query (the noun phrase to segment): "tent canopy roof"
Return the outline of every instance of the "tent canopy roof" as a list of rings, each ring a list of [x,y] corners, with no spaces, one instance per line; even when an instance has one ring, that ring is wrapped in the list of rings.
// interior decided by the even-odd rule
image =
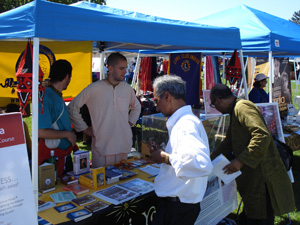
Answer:
[[[244,54],[262,56],[267,56],[269,51],[272,51],[274,56],[279,56],[300,55],[300,26],[294,23],[258,10],[249,7],[245,5],[242,5],[235,7],[195,20],[195,22],[211,25],[216,25],[224,27],[236,27],[240,29],[242,43],[242,47]]]
[[[128,16],[98,9],[95,3],[94,9],[91,7],[83,7],[68,5],[64,5],[43,0],[36,0],[32,2],[15,9],[0,14],[0,39],[6,40],[17,39],[23,39],[37,37],[43,39],[73,41],[103,41],[104,49],[133,50],[146,49],[181,50],[223,50],[241,49],[239,28],[223,28],[186,22],[166,19],[150,19],[151,15],[145,18]]]

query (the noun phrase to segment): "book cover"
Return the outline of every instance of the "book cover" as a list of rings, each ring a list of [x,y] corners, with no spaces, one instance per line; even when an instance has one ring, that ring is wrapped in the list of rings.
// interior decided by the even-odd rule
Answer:
[[[76,184],[70,184],[63,187],[64,190],[68,191],[72,191],[75,195],[79,195],[89,192],[89,188],[83,186],[83,185],[78,184],[74,183]]]
[[[92,195],[96,197],[104,200],[113,204],[117,205],[124,202],[134,198],[139,195],[137,194],[139,193],[134,192],[117,185],[114,185],[110,187],[99,191],[94,192]]]
[[[72,221],[77,222],[87,218],[93,215],[92,214],[90,211],[89,211],[85,209],[82,209],[80,210],[68,213],[67,216],[67,218],[71,219]]]
[[[122,187],[126,188],[132,191],[139,192],[137,193],[143,194],[148,193],[154,190],[154,184],[150,182],[137,178],[136,178],[129,181],[119,184],[118,185]]]
[[[39,200],[38,203],[38,212],[41,212],[48,209],[55,207],[56,205],[55,203],[50,201],[46,202]]]
[[[72,200],[72,202],[80,206],[83,205],[96,201],[96,199],[90,195],[88,195],[78,198]]]
[[[87,151],[79,150],[73,153],[73,173],[76,175],[82,174],[90,171],[89,158],[89,152]]]
[[[120,173],[122,176],[118,179],[122,180],[127,179],[131,177],[136,175],[137,174],[133,172],[128,170],[125,170],[121,168],[116,168],[112,169],[113,172]]]
[[[56,209],[59,213],[63,213],[77,208],[73,203],[66,203],[68,204],[64,204],[60,206],[54,207],[54,209]]]
[[[41,191],[42,192],[55,187],[55,168],[53,164],[47,163],[43,163],[45,164],[40,165],[38,169],[39,185],[39,191]]]
[[[105,169],[105,178],[108,179],[118,178],[122,177],[122,174],[118,172],[112,170],[117,168],[114,166],[107,166]]]
[[[230,174],[225,174],[223,170],[224,167],[230,163],[230,161],[222,154],[221,154],[218,156],[212,161],[213,169],[212,173],[213,173],[218,177],[226,184],[227,184],[233,180],[240,175],[241,175],[241,171],[238,171],[234,173]]]
[[[108,207],[109,206],[108,204],[101,201],[97,201],[99,202],[96,202],[92,204],[85,206],[85,210],[86,209],[91,212],[96,212],[103,209]]]
[[[93,184],[93,188],[96,189],[101,186],[105,185],[105,167],[102,167],[98,168],[92,169],[92,174]]]
[[[73,176],[67,175],[63,176],[61,179],[61,183],[65,184],[66,185],[72,184],[73,183],[77,183],[79,182],[78,179]]]

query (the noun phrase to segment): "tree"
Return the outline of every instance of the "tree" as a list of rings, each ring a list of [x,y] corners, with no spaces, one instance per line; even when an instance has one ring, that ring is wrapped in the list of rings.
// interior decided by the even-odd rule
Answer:
[[[299,25],[300,25],[300,10],[295,12],[294,13],[292,17],[289,21],[293,22]]]
[[[32,0],[1,0],[0,3],[0,13],[13,9],[28,3],[34,1]],[[64,4],[70,4],[75,3],[81,0],[47,0],[49,1]],[[106,4],[106,0],[91,0],[91,2],[99,4],[104,5]]]

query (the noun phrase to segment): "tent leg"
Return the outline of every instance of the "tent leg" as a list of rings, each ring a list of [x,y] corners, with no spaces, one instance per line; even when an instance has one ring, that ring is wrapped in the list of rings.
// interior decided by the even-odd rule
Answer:
[[[272,55],[272,51],[269,51],[269,103],[273,102],[272,101],[273,96],[272,95],[272,85],[274,76],[273,71],[273,64]]]
[[[245,71],[244,63],[243,58],[243,53],[241,48],[239,51],[239,53],[241,64],[241,70],[243,79],[243,83],[245,95],[245,99],[247,100],[249,99],[248,96],[247,85]]]
[[[32,78],[33,82],[32,89],[32,179],[33,191],[36,207],[37,212],[38,210],[38,90],[39,84],[38,86],[39,68],[39,38],[33,38],[33,74]]]

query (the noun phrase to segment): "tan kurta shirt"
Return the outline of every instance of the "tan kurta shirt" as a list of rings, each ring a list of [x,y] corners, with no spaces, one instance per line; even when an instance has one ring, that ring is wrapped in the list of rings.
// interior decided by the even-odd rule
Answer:
[[[88,127],[82,118],[80,112],[80,108],[85,104],[87,105],[91,118],[93,133],[95,137],[92,140],[92,151],[93,163],[97,161],[97,156],[102,155],[113,155],[123,153],[129,153],[132,145],[132,132],[129,123],[135,124],[139,116],[141,110],[141,106],[133,90],[126,82],[121,82],[115,88],[103,80],[92,83],[87,87],[77,96],[71,101],[68,107],[71,121],[76,131],[83,131]]]

